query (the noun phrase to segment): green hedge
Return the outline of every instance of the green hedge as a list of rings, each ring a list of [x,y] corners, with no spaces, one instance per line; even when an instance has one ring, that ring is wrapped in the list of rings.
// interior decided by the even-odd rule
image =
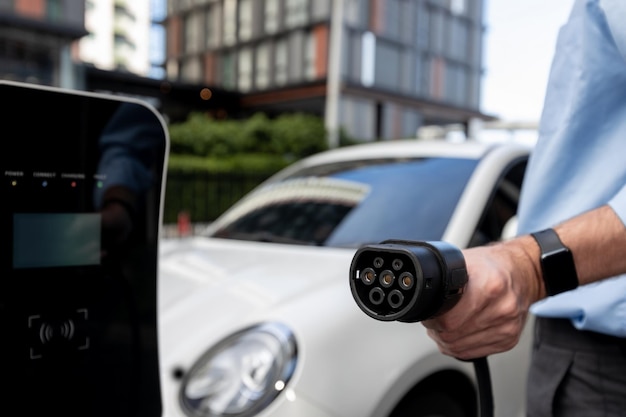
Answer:
[[[290,114],[282,115],[274,119],[270,119],[262,113],[258,113],[247,119],[241,120],[215,120],[202,113],[192,113],[186,122],[169,125],[169,130],[171,142],[171,154],[211,157],[228,157],[238,154],[259,154],[279,156],[289,161],[293,161],[324,150],[328,148],[326,131],[322,119],[315,116],[304,114]]]
[[[193,222],[210,222],[255,186],[279,170],[299,159],[328,149],[326,130],[322,118],[305,114],[284,114],[272,120],[260,112],[245,120],[215,120],[202,113],[192,113],[185,122],[169,125],[170,151],[165,199],[164,223],[176,223],[179,212],[187,212]],[[342,132],[340,145],[345,146],[356,143]]]

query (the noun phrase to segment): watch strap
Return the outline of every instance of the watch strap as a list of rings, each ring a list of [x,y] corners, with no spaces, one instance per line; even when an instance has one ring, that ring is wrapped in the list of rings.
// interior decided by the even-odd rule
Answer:
[[[544,282],[547,294],[551,296],[574,289],[578,287],[578,278],[572,253],[569,248],[564,245],[554,229],[550,228],[537,232],[531,234],[538,244],[541,252],[541,265]]]

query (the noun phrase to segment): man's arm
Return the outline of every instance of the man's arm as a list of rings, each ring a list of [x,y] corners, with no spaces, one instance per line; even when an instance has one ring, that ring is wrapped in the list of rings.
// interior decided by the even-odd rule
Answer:
[[[541,272],[539,246],[531,236],[525,235],[513,239],[487,246],[464,249],[469,279],[463,296],[455,307],[443,315],[421,322],[429,329],[428,333],[437,343],[442,353],[462,359],[471,359],[509,350],[517,344],[527,319],[530,305],[546,297],[546,291]],[[626,258],[623,251],[626,246],[626,227],[610,206],[606,205],[580,215],[554,227],[565,246],[569,247],[573,254],[580,285],[586,284],[626,272]]]
[[[626,272],[626,228],[619,217],[615,213],[607,204],[597,209],[590,211],[554,227],[565,246],[569,247],[573,254],[578,274],[579,284],[583,285]]]

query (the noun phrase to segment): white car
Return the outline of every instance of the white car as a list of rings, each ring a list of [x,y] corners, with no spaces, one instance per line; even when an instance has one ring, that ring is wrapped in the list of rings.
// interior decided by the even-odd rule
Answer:
[[[441,354],[421,324],[374,320],[361,311],[350,292],[349,275],[351,260],[361,245],[392,239],[445,241],[462,248],[500,239],[515,218],[519,192],[530,149],[520,144],[453,143],[442,141],[399,140],[359,145],[331,150],[297,162],[260,185],[215,221],[202,236],[165,239],[160,244],[159,332],[163,409],[163,417],[373,417],[478,416],[478,387],[473,365]],[[495,414],[499,417],[524,415],[526,369],[529,356],[529,340],[527,332],[514,350],[489,357]]]

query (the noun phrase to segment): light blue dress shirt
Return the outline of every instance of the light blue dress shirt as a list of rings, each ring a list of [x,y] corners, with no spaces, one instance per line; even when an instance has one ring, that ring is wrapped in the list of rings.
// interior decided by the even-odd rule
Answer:
[[[586,211],[609,203],[626,225],[626,0],[576,0],[568,20],[559,33],[547,89],[537,145],[530,160],[519,212],[519,233],[529,233],[547,228]],[[577,328],[626,337],[626,274],[575,289],[535,303],[530,311],[539,316],[569,318]]]

